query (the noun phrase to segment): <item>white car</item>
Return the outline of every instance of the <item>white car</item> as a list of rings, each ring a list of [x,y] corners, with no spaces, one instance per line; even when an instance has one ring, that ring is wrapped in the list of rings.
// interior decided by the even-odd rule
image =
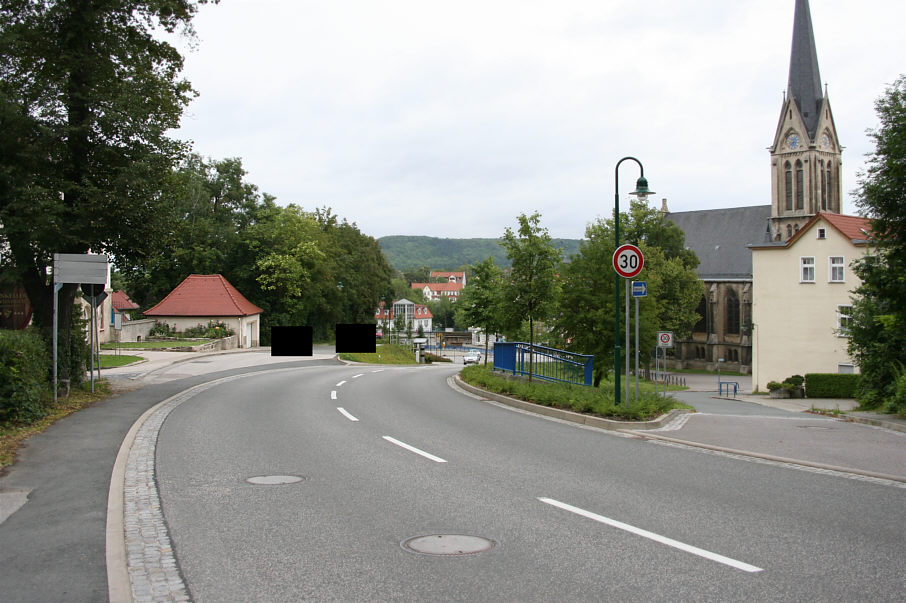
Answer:
[[[476,364],[480,363],[481,359],[481,353],[476,351],[470,351],[465,354],[463,358],[463,364],[466,365],[472,364]]]

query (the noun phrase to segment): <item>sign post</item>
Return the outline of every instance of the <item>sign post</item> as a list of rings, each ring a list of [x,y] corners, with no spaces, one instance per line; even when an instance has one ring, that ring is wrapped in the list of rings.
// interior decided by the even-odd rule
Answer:
[[[635,300],[635,398],[637,401],[640,397],[639,390],[639,303],[639,298],[647,296],[647,281],[632,281],[632,294]]]
[[[657,392],[658,359],[658,351],[662,349],[664,350],[663,370],[666,374],[666,349],[674,346],[673,332],[658,332],[658,341],[656,351],[656,371],[655,384]],[[667,384],[665,379],[664,390],[664,395],[666,395]]]
[[[617,274],[624,279],[631,279],[640,273],[644,265],[643,254],[639,248],[630,244],[625,244],[618,247],[613,254],[612,263]],[[625,362],[626,396],[628,401],[630,389],[629,372],[630,367],[629,350],[629,311],[630,281],[626,280],[626,312],[626,330],[625,339],[626,351]],[[618,361],[615,366],[619,366]]]
[[[53,318],[53,349],[52,353],[53,363],[53,398],[55,404],[57,400],[58,316],[58,295],[64,284],[78,284],[101,285],[103,292],[103,286],[107,284],[108,272],[108,255],[78,254],[69,254],[55,253],[53,261],[53,281],[54,285]],[[92,368],[92,392],[93,390],[93,366]],[[94,316],[94,307],[92,303],[92,316]]]

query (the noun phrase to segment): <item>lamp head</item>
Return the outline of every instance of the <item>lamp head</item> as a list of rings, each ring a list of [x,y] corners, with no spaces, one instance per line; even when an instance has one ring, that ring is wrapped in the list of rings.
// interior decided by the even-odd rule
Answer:
[[[637,181],[636,190],[630,193],[637,196],[640,201],[644,202],[647,200],[647,196],[655,194],[654,191],[649,190],[648,185],[648,180],[644,177],[640,177]]]

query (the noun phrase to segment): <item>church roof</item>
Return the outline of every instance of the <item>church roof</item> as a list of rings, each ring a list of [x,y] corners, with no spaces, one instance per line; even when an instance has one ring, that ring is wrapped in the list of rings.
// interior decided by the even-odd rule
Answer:
[[[815,139],[823,94],[813,30],[808,0],[796,0],[789,75],[787,92],[795,101],[802,115],[811,140]]]
[[[210,275],[191,274],[160,302],[143,314],[147,316],[186,316],[227,317],[246,316],[258,314],[264,311],[250,302],[220,274]]]
[[[750,280],[752,276],[752,257],[747,245],[770,241],[769,222],[771,211],[770,205],[668,213],[665,217],[685,231],[685,246],[695,252],[700,261],[697,271],[699,278],[706,280]]]

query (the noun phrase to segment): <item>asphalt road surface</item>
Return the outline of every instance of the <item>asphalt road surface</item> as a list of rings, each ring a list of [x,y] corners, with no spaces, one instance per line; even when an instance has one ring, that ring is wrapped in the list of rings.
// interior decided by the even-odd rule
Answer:
[[[554,421],[500,407],[453,390],[445,380],[460,367],[314,366],[247,376],[203,391],[170,412],[157,439],[156,477],[164,513],[181,573],[193,601],[208,601],[661,600],[731,601],[754,600],[890,601],[903,599],[906,533],[904,489],[688,450]]]

